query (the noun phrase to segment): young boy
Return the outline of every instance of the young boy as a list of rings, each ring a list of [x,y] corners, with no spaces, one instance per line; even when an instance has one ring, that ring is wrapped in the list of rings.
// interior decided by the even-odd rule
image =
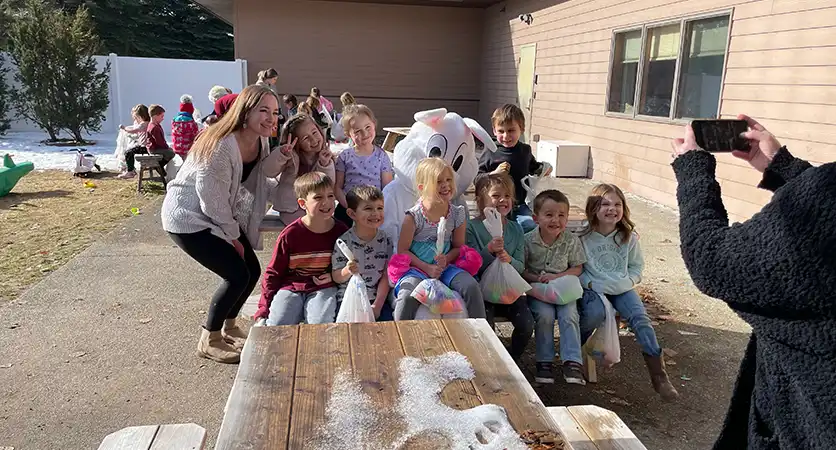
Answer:
[[[525,130],[525,118],[523,112],[518,106],[511,104],[506,104],[495,110],[491,118],[493,131],[498,143],[496,152],[486,151],[482,153],[479,163],[479,173],[502,172],[509,173],[514,182],[516,200],[512,216],[523,228],[523,232],[529,232],[536,226],[532,218],[532,213],[526,202],[526,192],[522,185],[522,179],[528,175],[538,175],[547,176],[552,170],[536,160],[529,145],[519,142],[520,136]]]
[[[373,304],[375,319],[380,318],[381,311],[388,297],[390,288],[386,274],[387,262],[392,257],[393,244],[390,238],[384,231],[379,229],[384,219],[384,198],[381,190],[376,187],[362,185],[350,189],[346,195],[347,213],[353,222],[353,227],[340,237],[352,251],[356,261],[350,262],[335,244],[331,259],[332,267],[332,278],[339,286],[337,301],[341,302],[350,278],[354,274],[360,274],[366,285],[369,299]]]
[[[166,177],[165,165],[174,158],[175,154],[173,150],[168,146],[163,129],[160,125],[164,119],[165,111],[163,107],[159,105],[151,105],[149,108],[149,113],[151,116],[151,121],[148,126],[147,133],[148,138],[146,142],[146,146],[148,154],[159,154],[163,156],[160,162],[160,166],[162,170],[162,175]]]
[[[282,230],[277,240],[272,259],[265,272],[262,285],[262,294],[255,320],[266,317],[266,325],[287,325],[305,322],[310,324],[335,322],[337,288],[331,276],[331,255],[337,239],[347,231],[347,227],[333,218],[335,199],[333,181],[322,172],[310,172],[299,177],[293,182],[299,205],[305,212],[304,216],[292,222]]]
[[[525,236],[525,270],[522,276],[531,283],[546,283],[557,278],[570,275],[579,277],[587,260],[580,238],[565,230],[568,221],[569,205],[568,198],[558,190],[547,190],[538,194],[533,203],[536,228]],[[562,372],[564,379],[567,383],[585,385],[582,367],[581,338],[580,320],[577,301],[562,305],[546,303],[529,296],[529,305],[536,323],[535,331],[536,353],[536,369],[535,382],[553,384],[552,363],[555,355],[554,338],[554,323],[557,318],[560,336],[560,357],[563,363]],[[594,295],[591,291],[590,301],[594,301]],[[584,300],[588,296],[584,291]]]

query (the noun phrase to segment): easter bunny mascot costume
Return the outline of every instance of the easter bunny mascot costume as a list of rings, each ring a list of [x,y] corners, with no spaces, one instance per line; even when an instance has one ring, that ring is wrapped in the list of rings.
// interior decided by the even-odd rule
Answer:
[[[421,160],[431,157],[441,157],[455,170],[456,196],[453,200],[454,204],[467,206],[463,195],[478,174],[478,161],[474,136],[485,145],[485,151],[496,151],[496,146],[488,133],[475,120],[461,116],[444,108],[430,110],[417,112],[414,116],[415,122],[406,137],[398,143],[395,149],[393,163],[395,174],[395,179],[383,189],[385,218],[383,228],[397,247],[400,230],[406,211],[417,203],[419,198],[415,180],[417,167]]]

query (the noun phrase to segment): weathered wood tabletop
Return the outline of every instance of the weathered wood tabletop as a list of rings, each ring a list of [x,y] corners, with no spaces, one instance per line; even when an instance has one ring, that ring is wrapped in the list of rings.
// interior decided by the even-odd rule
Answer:
[[[559,431],[558,426],[486,321],[482,319],[383,322],[367,324],[338,324],[254,327],[243,351],[238,374],[229,397],[216,449],[298,449],[310,447],[310,437],[324,426],[326,407],[330,397],[335,373],[349,369],[359,381],[363,391],[381,409],[395,406],[398,397],[399,362],[404,356],[429,357],[456,351],[466,356],[475,371],[475,377],[469,381],[458,380],[448,384],[441,394],[443,403],[455,409],[464,410],[483,404],[496,404],[505,408],[511,425],[519,432],[531,429]]]

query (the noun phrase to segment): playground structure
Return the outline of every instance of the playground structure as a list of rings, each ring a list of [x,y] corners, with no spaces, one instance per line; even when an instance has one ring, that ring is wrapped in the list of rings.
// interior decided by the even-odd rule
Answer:
[[[34,169],[34,164],[31,162],[23,162],[16,165],[9,154],[5,154],[3,158],[3,165],[0,169],[0,198],[8,195],[20,179]]]

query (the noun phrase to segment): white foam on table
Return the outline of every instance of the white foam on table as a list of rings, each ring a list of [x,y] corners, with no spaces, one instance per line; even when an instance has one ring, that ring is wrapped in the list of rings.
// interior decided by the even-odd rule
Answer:
[[[476,373],[465,356],[456,352],[449,352],[442,355],[425,359],[404,356],[399,362],[399,396],[395,408],[378,408],[363,391],[359,381],[353,376],[344,371],[337,373],[332,384],[332,392],[326,410],[326,423],[311,443],[314,448],[335,450],[401,448],[412,438],[427,436],[444,436],[453,450],[526,450],[527,448],[509,422],[504,407],[492,404],[482,405],[466,410],[457,410],[442,403],[440,395],[446,385],[455,379],[472,380]],[[406,425],[403,433],[392,442],[380,442],[383,430],[402,425]]]

